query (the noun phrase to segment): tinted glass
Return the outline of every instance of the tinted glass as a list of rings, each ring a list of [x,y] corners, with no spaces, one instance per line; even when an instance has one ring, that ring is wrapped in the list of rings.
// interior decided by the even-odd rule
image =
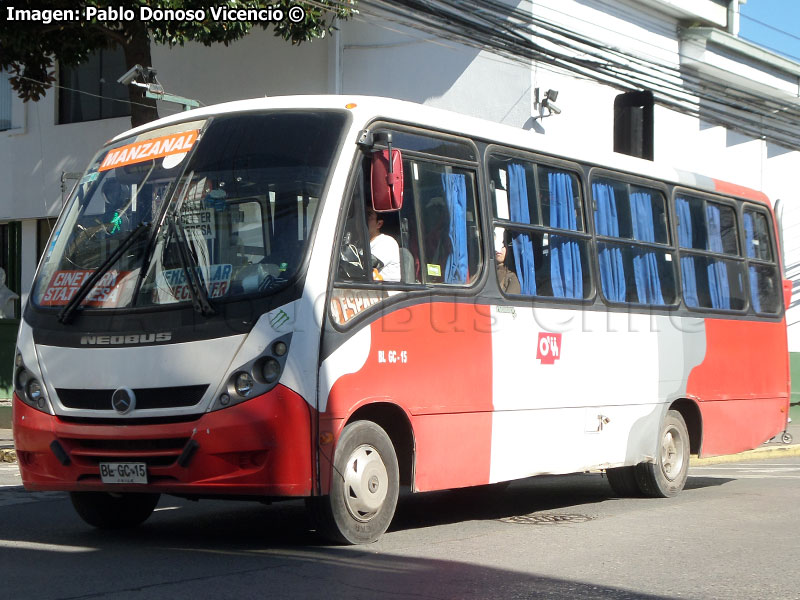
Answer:
[[[663,194],[656,190],[606,178],[600,178],[593,181],[592,186],[594,209],[595,229],[599,235],[629,239],[652,243],[665,244],[669,243],[665,202]]]
[[[730,206],[692,197],[678,196],[676,200],[676,209],[679,238],[679,243],[682,247],[691,248],[732,255],[739,255],[736,228],[735,210]]]
[[[652,250],[642,246],[619,244],[599,241],[598,246],[598,259],[600,267],[602,293],[609,301],[653,305],[668,305],[675,303],[675,283],[673,253],[660,250]]]
[[[710,308],[722,310],[742,310],[745,304],[744,275],[741,262],[705,256],[684,256],[680,258],[684,300],[687,306],[695,308]]]
[[[768,221],[767,216],[763,213],[747,209],[744,210],[744,223],[746,255],[749,258],[754,258],[760,260],[773,261]]]
[[[496,255],[496,265],[499,285],[505,293],[572,299],[583,299],[589,297],[591,290],[587,240],[569,235],[563,235],[541,232],[526,232],[509,228],[497,228],[496,237],[501,240],[502,245]]]

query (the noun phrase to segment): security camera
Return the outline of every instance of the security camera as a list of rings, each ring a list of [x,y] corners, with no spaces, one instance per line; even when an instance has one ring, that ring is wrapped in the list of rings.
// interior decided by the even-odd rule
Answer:
[[[118,78],[117,82],[124,85],[129,85],[138,77],[144,77],[144,70],[142,66],[138,64],[136,64],[129,70],[119,78]]]
[[[553,114],[559,114],[563,111],[553,102],[548,100],[546,104],[546,106],[550,111]]]

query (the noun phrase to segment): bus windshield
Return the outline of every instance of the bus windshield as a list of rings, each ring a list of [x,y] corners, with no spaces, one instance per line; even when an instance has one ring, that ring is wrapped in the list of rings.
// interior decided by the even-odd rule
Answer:
[[[34,287],[33,301],[41,307],[65,307],[91,276],[101,274],[80,303],[85,307],[104,309],[143,307],[192,301],[192,279],[211,302],[276,290],[293,277],[303,260],[322,192],[328,179],[345,120],[344,113],[290,111],[242,114],[184,123],[127,138],[103,149],[95,158],[68,203],[53,234]]]

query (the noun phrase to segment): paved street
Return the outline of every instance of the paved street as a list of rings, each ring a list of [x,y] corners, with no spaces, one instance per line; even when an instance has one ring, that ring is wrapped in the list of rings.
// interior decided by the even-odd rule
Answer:
[[[23,492],[13,464],[0,465],[0,502],[3,518],[0,542],[3,576],[0,598],[74,599],[227,598],[566,598],[665,598],[798,599],[795,562],[800,554],[800,457],[693,468],[687,490],[675,500],[613,499],[604,478],[595,474],[538,478],[512,484],[506,491],[475,489],[403,497],[393,529],[378,543],[367,547],[332,547],[321,545],[309,528],[299,501],[266,506],[236,502],[190,502],[164,497],[153,517],[139,530],[111,533],[94,531],[78,520],[64,494]]]

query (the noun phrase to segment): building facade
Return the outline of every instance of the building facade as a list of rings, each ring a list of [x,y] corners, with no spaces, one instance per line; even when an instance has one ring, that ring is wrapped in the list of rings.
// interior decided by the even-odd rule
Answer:
[[[296,47],[259,30],[230,46],[152,47],[152,59],[165,90],[209,104],[250,97],[295,94],[364,94],[392,97],[440,107],[528,130],[531,135],[567,140],[578,148],[624,152],[763,191],[782,208],[787,275],[800,282],[800,202],[792,178],[800,167],[800,65],[738,38],[739,0],[561,0],[448,2],[444,0],[361,0],[358,14],[330,37]],[[0,264],[7,273],[7,286],[20,297],[0,322],[0,365],[0,396],[10,393],[10,367],[20,306],[24,303],[53,218],[57,215],[76,179],[101,143],[131,126],[109,85],[97,86],[122,74],[111,56],[101,58],[94,76],[71,72],[59,73],[60,88],[53,89],[39,102],[21,103],[0,75]],[[790,350],[800,358],[800,289],[788,312]],[[174,104],[158,103],[161,116],[181,110]]]

